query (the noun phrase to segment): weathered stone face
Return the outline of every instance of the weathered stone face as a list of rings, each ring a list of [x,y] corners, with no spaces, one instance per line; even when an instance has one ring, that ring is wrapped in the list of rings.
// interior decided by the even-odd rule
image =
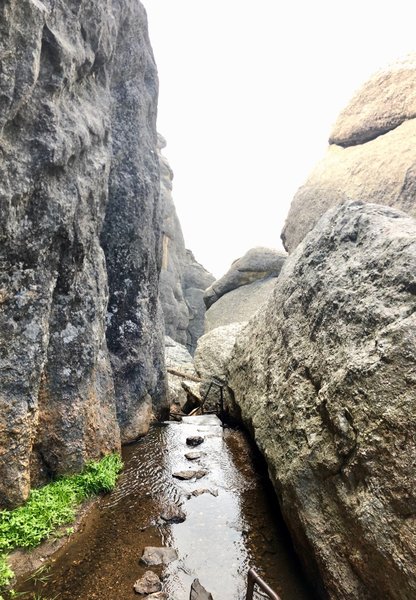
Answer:
[[[135,411],[151,396],[158,404],[163,398],[163,342],[157,308],[157,284],[160,244],[158,206],[159,182],[155,125],[157,76],[147,35],[145,12],[140,3],[127,0],[81,2],[10,0],[0,5],[0,54],[3,60],[0,87],[0,331],[0,505],[14,505],[24,500],[38,476],[80,469],[87,459],[120,447],[120,428],[130,427]],[[106,341],[107,302],[109,298],[109,329]],[[130,435],[140,434],[142,423]],[[107,340],[112,354],[111,368]]]
[[[220,327],[224,327],[231,324],[244,323],[248,321],[260,307],[269,297],[273,290],[277,280],[276,277],[268,277],[237,288],[223,295],[206,311],[205,318],[205,332],[207,333]]]
[[[288,259],[269,301],[238,335],[230,365],[229,382],[244,419],[254,432],[257,443],[266,458],[285,518],[299,552],[313,581],[322,581],[321,596],[339,600],[359,600],[386,597],[399,600],[414,598],[416,594],[416,530],[415,521],[416,499],[414,481],[416,453],[415,423],[416,407],[416,224],[414,219],[390,208],[362,203],[348,203],[327,213]]]
[[[326,154],[294,197],[282,234],[283,243],[288,252],[292,252],[328,209],[345,201],[358,199],[394,207],[416,216],[415,192],[416,188],[416,53],[401,62],[396,63],[377,73],[357,92],[349,104],[341,113],[330,135],[330,145]]]
[[[193,354],[198,338],[203,334],[204,328],[205,305],[203,301],[203,294],[206,288],[214,281],[214,277],[196,261],[191,251],[186,250],[181,225],[177,215],[172,196],[172,187],[173,173],[166,158],[160,151],[159,156],[161,175],[161,192],[162,226],[163,239],[162,244],[162,267],[160,275],[160,298],[163,311],[166,335],[180,344],[187,346],[189,351]],[[163,137],[159,135],[159,150],[163,149],[166,143]]]
[[[140,3],[120,0],[118,4],[118,45],[115,53],[110,89],[113,100],[112,119],[112,160],[109,179],[109,200],[101,239],[106,257],[109,282],[107,341],[111,357],[117,402],[117,412],[123,442],[128,442],[147,432],[153,408],[159,414],[164,408],[166,392],[164,378],[164,347],[163,318],[158,302],[158,284],[161,256],[161,234],[160,179],[156,126],[158,84],[156,68],[148,36],[145,12]]]
[[[282,252],[270,248],[262,247],[257,247],[251,249],[243,256],[233,262],[230,268],[225,275],[211,285],[205,292],[204,299],[207,309],[208,309],[224,295],[238,288],[262,279],[278,276],[286,259],[286,255]]]

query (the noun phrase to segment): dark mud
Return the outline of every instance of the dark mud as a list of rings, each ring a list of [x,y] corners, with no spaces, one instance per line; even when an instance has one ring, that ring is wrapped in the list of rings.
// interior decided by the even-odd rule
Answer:
[[[145,546],[170,545],[178,550],[178,560],[165,567],[151,567],[163,580],[163,588],[172,600],[188,600],[192,580],[197,577],[216,600],[241,600],[245,598],[246,578],[248,567],[254,567],[283,600],[312,600],[313,596],[306,586],[292,551],[273,496],[255,452],[242,431],[222,429],[214,417],[192,417],[182,423],[154,426],[149,435],[124,450],[125,469],[115,490],[96,504],[68,545],[59,551],[36,578],[19,582],[18,590],[28,592],[20,598],[33,598],[35,593],[44,600],[55,598],[63,600],[132,600],[140,598],[133,590],[134,583],[148,568],[138,562]],[[187,516],[184,523],[166,524],[159,517],[166,504],[179,504]],[[184,455],[192,449],[185,443],[188,435],[201,435],[206,439],[197,449],[203,453],[199,460],[188,461]],[[172,477],[172,472],[195,468],[208,470],[207,476],[195,481],[181,481]],[[191,492],[205,487],[218,494],[205,493],[194,497]]]

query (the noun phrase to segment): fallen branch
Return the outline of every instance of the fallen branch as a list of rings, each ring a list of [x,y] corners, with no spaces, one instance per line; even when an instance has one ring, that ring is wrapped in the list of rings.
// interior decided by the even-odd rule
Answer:
[[[175,376],[190,380],[198,383],[202,383],[204,380],[198,377],[188,374],[181,372],[171,368],[167,368],[167,372]]]

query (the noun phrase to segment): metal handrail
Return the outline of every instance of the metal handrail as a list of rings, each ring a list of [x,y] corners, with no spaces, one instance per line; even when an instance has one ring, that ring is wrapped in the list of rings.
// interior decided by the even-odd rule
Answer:
[[[254,587],[256,583],[259,586],[261,590],[265,592],[271,600],[281,600],[279,596],[272,590],[256,572],[253,568],[250,568],[248,572],[247,579],[247,589],[246,600],[253,600]]]
[[[211,389],[214,386],[219,388],[220,392],[219,411],[219,415],[222,425],[224,425],[224,388],[226,385],[226,383],[212,376],[211,381],[205,394],[202,401],[201,407],[203,407]]]

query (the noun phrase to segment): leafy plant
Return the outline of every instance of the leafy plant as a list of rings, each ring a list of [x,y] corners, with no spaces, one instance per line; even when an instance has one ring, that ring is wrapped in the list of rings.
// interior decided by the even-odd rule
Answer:
[[[0,589],[7,586],[12,579],[14,575],[12,570],[8,564],[6,555],[2,554],[0,557]],[[0,600],[3,600],[1,594],[0,596]]]
[[[92,461],[87,464],[83,472],[79,474],[62,477],[41,488],[32,490],[26,504],[13,510],[6,510],[0,511],[0,590],[5,588],[13,577],[13,573],[7,563],[6,554],[16,548],[31,548],[37,546],[53,532],[59,526],[74,520],[77,506],[86,499],[101,492],[107,492],[114,488],[119,473],[123,466],[120,456],[116,454],[112,454],[105,457],[99,462]]]

